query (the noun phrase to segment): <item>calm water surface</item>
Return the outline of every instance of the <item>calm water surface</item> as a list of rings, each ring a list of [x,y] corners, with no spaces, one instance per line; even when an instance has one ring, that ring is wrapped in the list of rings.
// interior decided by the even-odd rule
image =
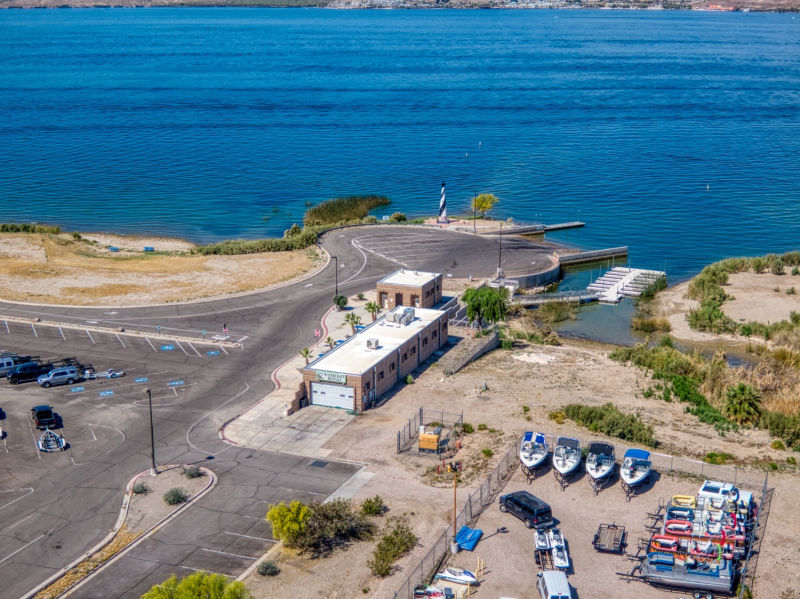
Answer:
[[[674,278],[686,277],[716,257],[798,249],[800,238],[800,23],[793,15],[625,11],[365,11],[182,8],[0,11],[0,221],[44,221],[75,229],[157,233],[207,241],[278,234],[301,218],[307,204],[344,194],[383,192],[394,199],[392,208],[416,216],[436,212],[440,181],[447,181],[450,211],[467,210],[473,192],[492,191],[502,199],[496,214],[523,220],[586,220],[587,228],[555,237],[588,249],[629,244],[635,266],[667,269]]]

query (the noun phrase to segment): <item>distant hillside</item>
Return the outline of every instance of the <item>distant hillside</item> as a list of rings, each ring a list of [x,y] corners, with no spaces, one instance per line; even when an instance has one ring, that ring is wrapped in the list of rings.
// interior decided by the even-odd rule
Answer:
[[[292,7],[369,8],[579,8],[612,8],[722,10],[739,10],[796,12],[800,10],[800,0],[587,0],[583,1],[575,0],[0,0],[0,8],[50,8],[73,7],[78,8],[101,7],[201,6]]]

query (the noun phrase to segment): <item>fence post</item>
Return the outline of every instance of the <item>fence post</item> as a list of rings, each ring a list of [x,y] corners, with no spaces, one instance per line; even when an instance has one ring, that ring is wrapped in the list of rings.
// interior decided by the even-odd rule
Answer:
[[[420,406],[419,411],[419,420],[420,418],[419,424],[420,426],[424,424],[424,417],[423,408],[424,407]]]
[[[401,451],[401,435],[399,430],[397,433],[397,453],[399,454]]]

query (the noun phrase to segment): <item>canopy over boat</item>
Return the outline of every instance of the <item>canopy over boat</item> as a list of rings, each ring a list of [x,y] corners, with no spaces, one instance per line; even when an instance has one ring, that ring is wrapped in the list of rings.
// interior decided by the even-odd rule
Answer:
[[[580,441],[577,439],[566,437],[559,437],[557,441],[557,445],[574,449],[579,449],[580,445]]]
[[[588,453],[593,454],[605,455],[609,456],[613,454],[614,452],[613,446],[607,443],[597,442],[592,442],[589,444]]]
[[[645,461],[649,461],[650,457],[650,453],[647,451],[639,449],[629,449],[624,453],[624,458],[628,458]]]

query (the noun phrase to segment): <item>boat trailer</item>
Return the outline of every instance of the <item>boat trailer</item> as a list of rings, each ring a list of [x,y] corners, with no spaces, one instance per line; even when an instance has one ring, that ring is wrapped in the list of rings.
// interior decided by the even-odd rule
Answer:
[[[613,483],[614,473],[612,472],[600,479],[596,479],[592,476],[588,476],[589,482],[591,486],[595,496],[597,496],[601,490],[612,485]]]
[[[529,467],[522,463],[520,463],[520,468],[526,478],[528,484],[532,483],[536,478],[539,471],[545,467],[546,461],[541,464],[537,466],[533,467]]]

